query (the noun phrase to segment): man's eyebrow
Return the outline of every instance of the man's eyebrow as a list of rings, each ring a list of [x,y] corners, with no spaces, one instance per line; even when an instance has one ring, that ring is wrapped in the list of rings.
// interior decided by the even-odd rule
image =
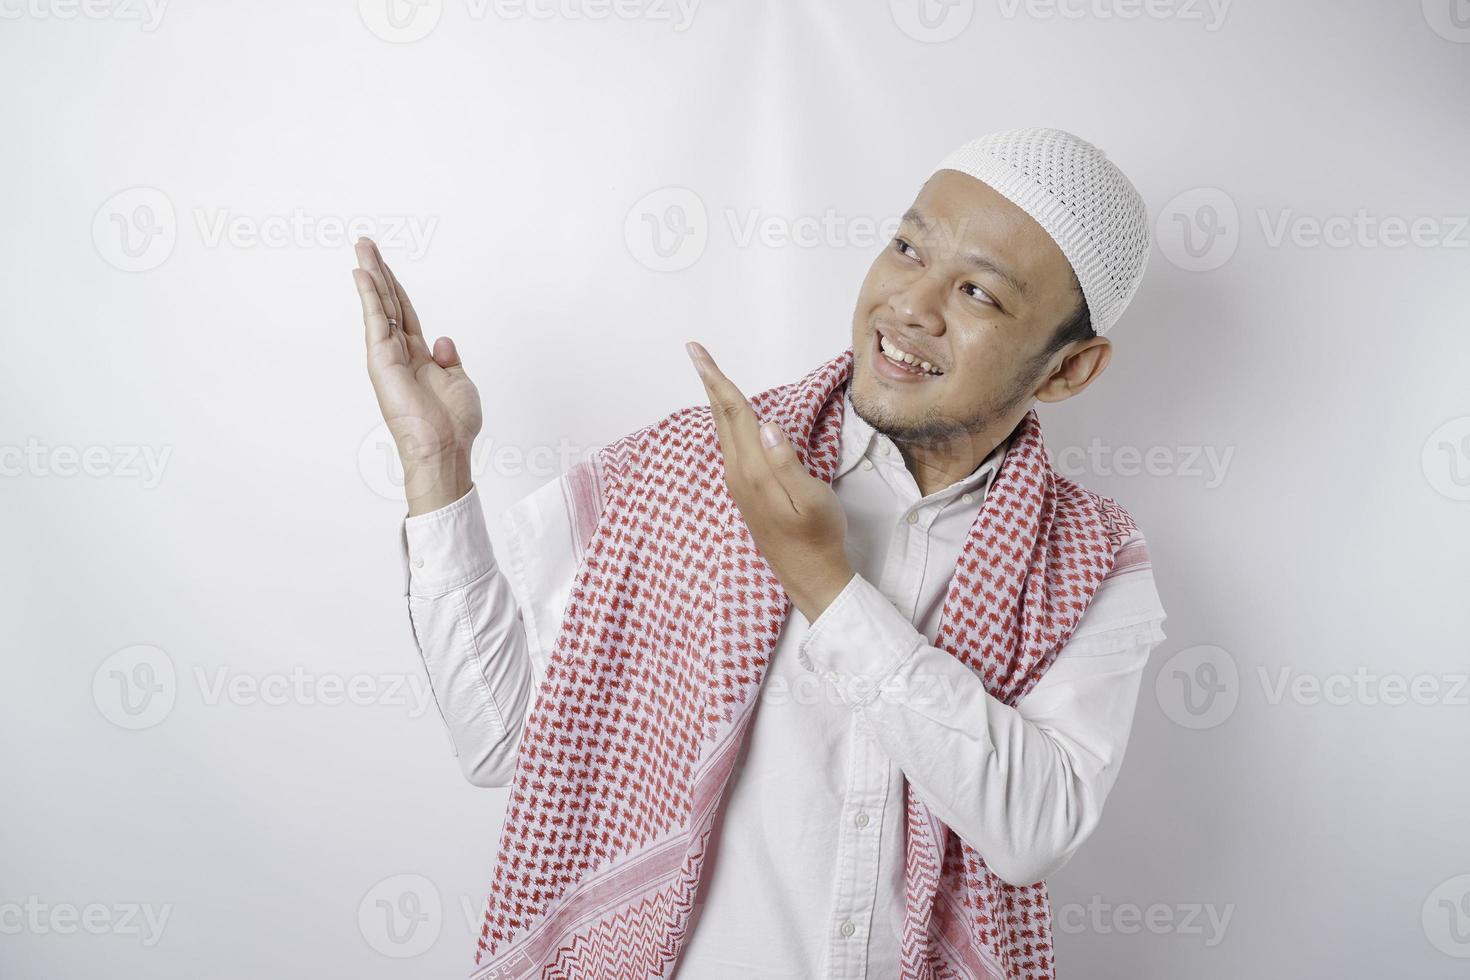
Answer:
[[[1028,293],[1027,283],[992,258],[977,252],[971,251],[961,256],[967,266],[982,271],[989,272],[1002,280],[1017,294],[1022,297],[1027,297]],[[911,207],[903,216],[902,221],[916,226],[921,233],[928,234],[932,232],[932,225],[916,207]]]

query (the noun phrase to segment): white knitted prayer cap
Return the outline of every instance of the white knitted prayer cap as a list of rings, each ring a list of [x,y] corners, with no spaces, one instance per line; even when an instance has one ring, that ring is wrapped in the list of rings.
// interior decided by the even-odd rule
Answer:
[[[934,168],[957,170],[979,179],[1028,213],[1054,240],[1075,271],[1097,335],[1103,335],[1118,320],[1140,284],[1149,258],[1151,240],[1146,205],[1134,186],[1101,149],[1067,131],[1051,128],[1021,128],[980,136],[952,151]]]

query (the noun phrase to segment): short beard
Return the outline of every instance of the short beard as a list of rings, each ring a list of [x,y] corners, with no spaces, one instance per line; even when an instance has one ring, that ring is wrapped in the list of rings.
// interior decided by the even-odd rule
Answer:
[[[970,442],[1010,418],[1019,406],[1029,402],[1049,358],[1044,352],[1030,360],[999,396],[988,398],[969,415],[959,418],[942,415],[933,406],[920,418],[912,421],[899,419],[858,397],[851,398],[855,413],[876,431],[885,435],[900,447],[921,447],[929,452]],[[1009,430],[1002,439],[1010,435]]]

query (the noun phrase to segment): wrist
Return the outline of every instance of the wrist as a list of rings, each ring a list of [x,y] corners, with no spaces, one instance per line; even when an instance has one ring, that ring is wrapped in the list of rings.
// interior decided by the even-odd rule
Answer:
[[[792,596],[793,602],[809,622],[814,622],[821,614],[845,589],[856,573],[847,563],[840,566],[834,566],[820,575],[814,577],[801,594]]]
[[[404,490],[410,516],[417,516],[446,506],[465,496],[473,485],[468,452],[447,452],[437,455],[404,462]]]

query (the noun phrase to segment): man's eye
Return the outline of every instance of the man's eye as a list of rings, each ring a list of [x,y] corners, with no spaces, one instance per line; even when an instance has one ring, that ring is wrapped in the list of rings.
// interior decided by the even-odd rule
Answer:
[[[902,254],[908,254],[903,250],[912,248],[907,242],[900,238],[896,238],[894,246],[895,250]]]
[[[978,298],[990,305],[999,305],[984,290],[972,283],[968,283],[961,287],[962,290],[969,289],[973,287],[979,294]]]

